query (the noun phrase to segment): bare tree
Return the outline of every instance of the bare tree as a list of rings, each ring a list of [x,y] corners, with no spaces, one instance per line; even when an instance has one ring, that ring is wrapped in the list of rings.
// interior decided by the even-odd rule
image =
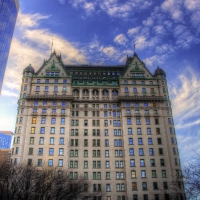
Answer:
[[[104,191],[92,191],[91,185],[91,181],[85,180],[82,176],[75,180],[69,178],[69,172],[60,168],[44,166],[40,167],[34,166],[28,166],[24,164],[20,164],[15,166],[7,163],[3,163],[0,167],[0,200],[62,200],[87,199],[91,199],[94,197],[99,196],[99,200],[105,193]]]
[[[185,187],[187,198],[189,200],[199,200],[200,198],[200,154],[198,153],[196,153],[196,157],[192,159],[194,160],[183,167],[183,173],[185,185]]]

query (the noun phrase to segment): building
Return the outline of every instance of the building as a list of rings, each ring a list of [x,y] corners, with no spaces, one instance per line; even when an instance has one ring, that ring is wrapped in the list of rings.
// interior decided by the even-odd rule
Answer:
[[[160,190],[166,190],[165,198],[169,200],[169,187],[171,182],[181,170],[172,113],[171,104],[169,98],[165,71],[158,67],[153,75],[134,52],[134,56],[128,56],[124,66],[90,66],[86,65],[80,66],[64,65],[61,56],[54,51],[48,60],[45,60],[37,73],[31,65],[24,69],[19,102],[14,144],[13,149],[12,162],[16,164],[22,161],[29,165],[34,164],[40,166],[45,162],[50,166],[69,167],[71,179],[76,179],[81,175],[86,179],[92,180],[93,190],[107,190],[107,195],[101,199],[110,200],[136,200],[159,199]],[[183,193],[179,193],[181,199],[183,199]]]
[[[13,132],[9,131],[0,131],[0,149],[10,149],[11,147],[12,140]]]
[[[19,8],[19,5],[18,0],[1,0],[0,3],[0,61],[1,65],[0,72],[0,93],[1,95],[1,90],[2,88],[5,71],[11,43],[12,38],[16,21],[17,16]]]
[[[11,153],[11,149],[0,149],[0,164],[1,164],[5,162],[10,162]]]

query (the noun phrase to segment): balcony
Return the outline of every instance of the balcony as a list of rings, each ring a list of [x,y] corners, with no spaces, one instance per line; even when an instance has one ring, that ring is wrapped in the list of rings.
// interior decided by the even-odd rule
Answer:
[[[37,95],[27,94],[26,99],[29,100],[34,100],[41,101],[39,100],[43,101],[48,100],[48,101],[55,100],[72,100],[75,98],[71,95],[56,95],[58,94],[52,95]]]
[[[32,112],[31,115],[37,116],[38,114],[38,112]]]
[[[119,96],[119,101],[134,101],[138,102],[138,101],[142,102],[146,101],[147,102],[160,102],[164,101],[164,100],[163,96],[144,96],[146,97],[142,96]]]

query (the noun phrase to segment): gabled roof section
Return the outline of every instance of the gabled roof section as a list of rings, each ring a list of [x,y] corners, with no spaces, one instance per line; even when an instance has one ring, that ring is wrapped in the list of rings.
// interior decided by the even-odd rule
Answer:
[[[48,60],[44,60],[44,62],[42,66],[40,68],[36,73],[36,75],[45,75],[47,71],[48,72],[58,72],[63,74],[64,72],[64,75],[67,75],[67,72],[61,57],[61,54],[59,55],[56,54],[55,49],[54,52],[53,52]]]
[[[140,60],[136,53],[134,51],[134,53],[133,57],[131,57],[127,55],[127,58],[124,70],[123,71],[122,76],[127,77],[127,76],[131,77],[135,77],[136,78],[141,76],[144,75],[144,77],[153,77],[153,75],[151,73],[146,67],[144,62]]]

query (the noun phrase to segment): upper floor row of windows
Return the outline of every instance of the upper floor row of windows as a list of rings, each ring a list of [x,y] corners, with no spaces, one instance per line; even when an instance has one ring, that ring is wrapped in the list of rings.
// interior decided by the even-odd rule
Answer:
[[[67,79],[53,79],[55,80],[49,79],[45,79],[44,81],[42,80],[41,82],[41,79],[36,79],[36,83],[65,83],[63,84],[68,83]],[[26,83],[30,82],[29,81],[29,78],[25,78],[24,81]]]

